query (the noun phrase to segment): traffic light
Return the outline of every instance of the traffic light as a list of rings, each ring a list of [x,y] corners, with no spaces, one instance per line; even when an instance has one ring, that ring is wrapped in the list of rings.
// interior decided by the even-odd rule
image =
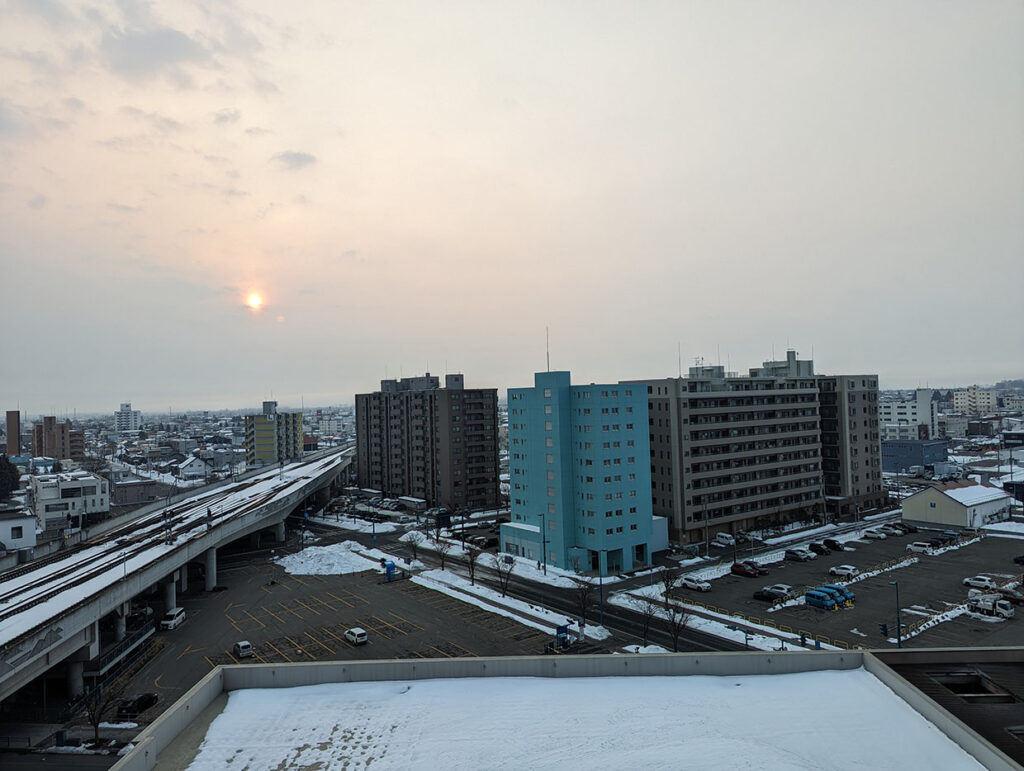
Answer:
[[[882,636],[888,638],[889,634],[888,629],[888,623],[880,623],[879,628]]]

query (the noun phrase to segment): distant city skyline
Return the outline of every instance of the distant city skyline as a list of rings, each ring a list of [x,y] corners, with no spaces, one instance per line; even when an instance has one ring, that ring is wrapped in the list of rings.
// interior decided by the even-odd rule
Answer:
[[[545,366],[545,329],[550,329],[551,369],[571,370],[576,383],[672,376],[700,355],[742,372],[793,347],[825,373],[878,373],[882,388],[953,387],[1022,377],[1024,329],[1016,277],[1024,247],[1024,152],[1023,45],[1024,3],[939,4],[918,0],[874,4],[742,3],[437,3],[271,2],[89,3],[70,0],[0,0],[0,50],[6,78],[0,104],[0,261],[3,278],[0,405],[32,415],[112,412],[124,400],[145,412],[256,407],[272,395],[284,405],[345,403],[399,374],[462,372],[477,387],[527,386]]]

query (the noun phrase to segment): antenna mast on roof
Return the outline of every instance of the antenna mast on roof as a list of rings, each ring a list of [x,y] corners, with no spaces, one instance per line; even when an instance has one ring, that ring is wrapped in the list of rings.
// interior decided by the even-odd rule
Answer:
[[[682,377],[681,356],[681,343],[677,340],[677,355],[678,377],[680,378]]]

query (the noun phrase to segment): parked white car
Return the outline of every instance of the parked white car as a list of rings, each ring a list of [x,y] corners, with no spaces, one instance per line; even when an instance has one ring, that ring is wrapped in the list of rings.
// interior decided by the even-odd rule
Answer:
[[[838,565],[834,566],[829,569],[829,574],[833,576],[850,578],[859,574],[859,569],[853,565]]]
[[[885,533],[878,529],[870,529],[865,531],[864,536],[869,539],[880,540],[885,540],[887,537]]]
[[[981,589],[989,589],[993,590],[997,589],[997,582],[991,578],[986,576],[977,575],[963,579],[963,585]]]
[[[720,532],[715,535],[715,541],[726,546],[731,546],[736,544],[736,538],[732,535],[728,533]]]
[[[932,547],[928,542],[917,541],[919,542],[912,542],[906,546],[907,551],[921,553],[928,553]]]
[[[883,525],[878,528],[882,533],[891,536],[899,536],[904,535],[903,531],[896,527],[889,525]]]
[[[678,585],[683,588],[704,592],[710,591],[712,587],[710,581],[702,580],[688,576],[683,576],[679,581]]]

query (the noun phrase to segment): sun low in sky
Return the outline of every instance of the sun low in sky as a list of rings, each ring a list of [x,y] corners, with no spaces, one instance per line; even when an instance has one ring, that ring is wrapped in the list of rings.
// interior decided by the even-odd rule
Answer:
[[[252,311],[259,311],[263,304],[263,299],[261,295],[254,292],[247,297],[246,303]]]

